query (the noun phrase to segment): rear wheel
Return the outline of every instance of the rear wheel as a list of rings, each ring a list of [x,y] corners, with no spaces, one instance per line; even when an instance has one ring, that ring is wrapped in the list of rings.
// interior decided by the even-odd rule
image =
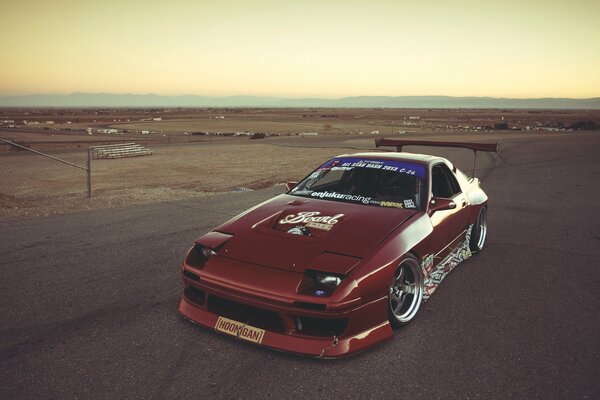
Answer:
[[[419,310],[423,298],[424,288],[424,281],[422,271],[416,258],[408,255],[400,264],[393,278],[389,288],[388,303],[388,310],[391,323],[396,326],[401,326],[405,325],[413,319]]]
[[[471,252],[478,252],[482,250],[484,246],[486,240],[487,230],[487,207],[481,208],[476,222],[471,233],[469,245]]]

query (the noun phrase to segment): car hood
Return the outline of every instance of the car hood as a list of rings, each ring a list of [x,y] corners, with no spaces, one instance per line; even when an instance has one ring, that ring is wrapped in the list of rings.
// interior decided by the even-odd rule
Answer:
[[[417,213],[413,210],[373,206],[285,195],[280,195],[261,204],[241,214],[214,230],[233,236],[218,249],[219,255],[267,267],[302,272],[307,269],[317,269],[330,272],[346,273],[397,227]]]

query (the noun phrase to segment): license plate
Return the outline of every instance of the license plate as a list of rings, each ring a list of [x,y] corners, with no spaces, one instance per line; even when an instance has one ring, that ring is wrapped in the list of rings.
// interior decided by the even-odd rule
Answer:
[[[234,336],[241,339],[256,343],[261,343],[264,336],[265,331],[261,329],[236,321],[223,317],[219,317],[215,325],[215,330]]]

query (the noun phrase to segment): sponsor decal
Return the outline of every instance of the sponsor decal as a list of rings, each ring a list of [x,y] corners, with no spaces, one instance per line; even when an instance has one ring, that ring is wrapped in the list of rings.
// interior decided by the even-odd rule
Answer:
[[[346,158],[338,158],[331,160],[322,166],[319,170],[325,170],[329,169],[334,170],[349,170],[355,168],[361,168],[378,169],[384,171],[391,171],[411,175],[417,176],[421,178],[425,178],[425,166],[420,164],[415,164],[407,162],[403,162],[394,160],[373,160],[351,157]]]
[[[241,339],[256,343],[261,343],[264,336],[265,331],[262,329],[256,328],[240,322],[229,319],[223,317],[219,317],[215,325],[215,330],[234,336]]]
[[[428,257],[432,257],[430,271],[426,277],[424,282],[425,290],[423,297],[424,301],[428,299],[436,289],[449,272],[461,262],[472,256],[469,246],[470,237],[473,225],[470,225],[467,230],[466,237],[459,247],[451,253],[434,268],[431,268],[433,265],[433,255],[427,256]],[[425,258],[423,264],[425,270],[426,270],[425,265]]]
[[[404,205],[401,203],[389,201],[382,201],[378,202],[379,205],[385,207],[404,208]]]
[[[340,167],[332,167],[331,170],[334,171],[340,170],[347,171],[353,169],[353,167],[347,166],[342,166]]]
[[[310,195],[313,197],[317,197],[322,199],[325,198],[331,198],[344,200],[348,200],[357,202],[361,202],[365,204],[372,204],[372,198],[359,195],[355,195],[345,194],[334,192],[325,191],[323,192],[312,192]]]
[[[293,189],[292,192],[293,193],[297,195],[309,195],[314,192],[311,190],[297,190],[297,187]]]
[[[411,199],[407,199],[403,201],[404,205],[404,207],[409,208],[416,208],[416,206],[413,200]]]
[[[280,224],[303,224],[307,227],[311,227],[317,229],[329,231],[345,214],[337,214],[333,216],[326,216],[317,211],[308,211],[306,212],[300,212],[297,214],[291,214],[287,216],[279,221]]]

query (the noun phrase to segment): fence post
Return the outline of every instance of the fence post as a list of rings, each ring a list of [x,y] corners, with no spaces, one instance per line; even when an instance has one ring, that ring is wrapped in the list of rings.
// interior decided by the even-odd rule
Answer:
[[[92,164],[92,151],[91,147],[88,148],[87,167],[87,176],[88,194],[88,198],[91,198],[92,196],[91,168]]]

